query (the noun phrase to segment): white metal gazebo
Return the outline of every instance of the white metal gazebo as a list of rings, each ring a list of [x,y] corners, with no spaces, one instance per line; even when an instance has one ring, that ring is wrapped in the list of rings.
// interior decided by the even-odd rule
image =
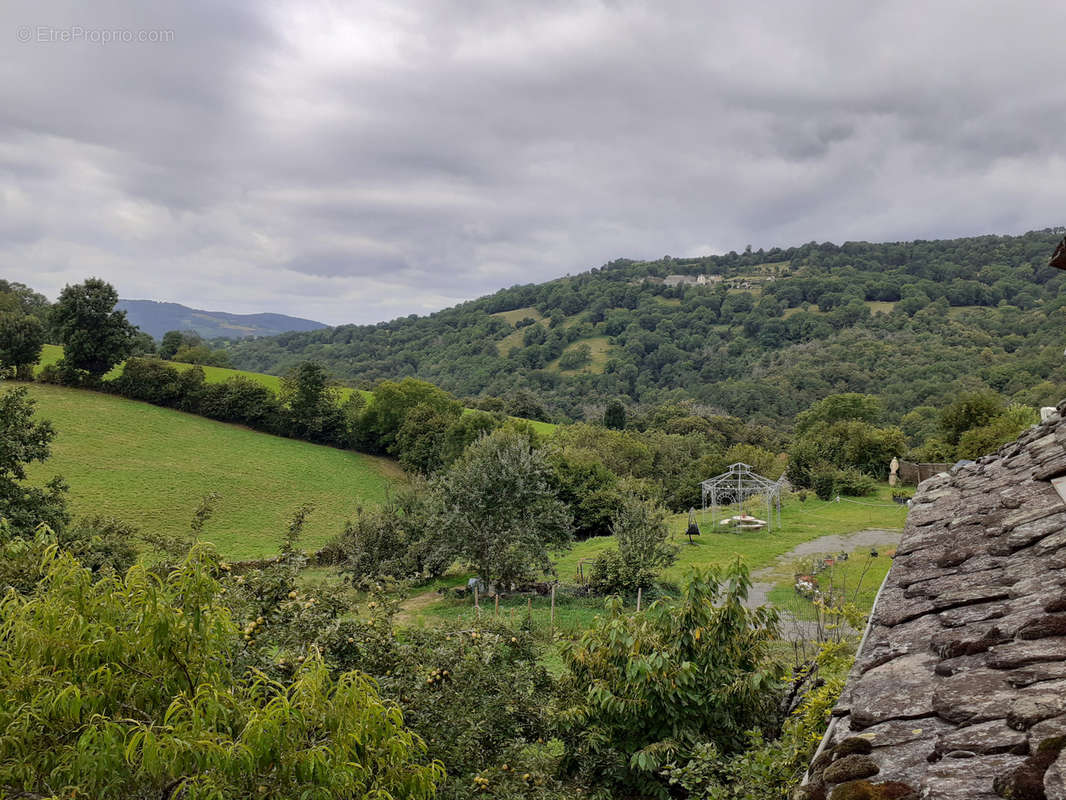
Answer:
[[[773,481],[755,472],[750,465],[740,462],[730,465],[725,473],[701,482],[702,505],[705,512],[710,507],[713,525],[717,530],[720,510],[725,506],[736,506],[738,515],[744,515],[744,503],[751,498],[762,498],[765,502],[768,528],[773,529],[775,511],[777,527],[781,525],[781,481]]]

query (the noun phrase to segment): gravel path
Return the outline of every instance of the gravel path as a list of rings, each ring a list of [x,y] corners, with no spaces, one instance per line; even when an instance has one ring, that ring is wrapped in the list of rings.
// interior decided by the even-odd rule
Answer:
[[[779,578],[772,580],[765,580],[780,572],[782,567],[801,558],[818,554],[833,554],[873,547],[894,546],[898,544],[902,534],[902,530],[865,529],[854,533],[838,535],[827,535],[801,544],[784,554],[778,557],[774,565],[762,568],[752,573],[753,585],[750,590],[746,604],[749,608],[755,608],[768,603],[768,594]]]

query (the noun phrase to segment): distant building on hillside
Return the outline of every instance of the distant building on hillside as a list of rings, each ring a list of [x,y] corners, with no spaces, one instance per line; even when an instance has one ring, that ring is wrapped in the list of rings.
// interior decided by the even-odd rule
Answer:
[[[689,275],[670,275],[661,281],[667,286],[672,287],[680,285],[714,285],[722,282],[723,278],[719,275],[712,275],[702,274],[697,276]]]

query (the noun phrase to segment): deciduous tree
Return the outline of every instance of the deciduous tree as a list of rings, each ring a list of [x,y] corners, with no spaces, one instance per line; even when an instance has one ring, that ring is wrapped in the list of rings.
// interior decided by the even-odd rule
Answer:
[[[56,433],[48,421],[34,421],[34,401],[29,398],[27,388],[17,388],[0,394],[0,518],[6,519],[14,531],[28,536],[42,522],[59,531],[68,521],[65,498],[66,484],[57,476],[42,489],[24,484],[27,477],[26,468],[31,462],[44,462],[50,455],[50,444]]]
[[[16,377],[20,380],[31,380],[33,376],[33,368],[39,360],[45,340],[45,328],[37,317],[13,313],[0,313],[0,367],[10,367],[16,369]]]
[[[355,671],[333,676],[315,649],[289,679],[276,679],[240,667],[240,633],[222,599],[214,574],[220,566],[210,550],[200,544],[164,579],[137,565],[125,575],[97,581],[69,555],[52,556],[45,579],[30,596],[8,595],[0,607],[0,795],[53,798],[57,786],[67,795],[119,800],[134,797],[231,798],[431,798],[444,773],[438,764],[426,764],[424,743],[405,728],[399,708],[383,703],[371,678]]]
[[[483,437],[468,448],[465,454],[432,484],[432,507],[439,535],[455,557],[473,566],[481,578],[493,586],[503,588],[552,569],[549,552],[570,543],[571,521],[565,507],[553,493],[550,483],[550,467],[540,453],[532,449],[527,438],[512,430],[502,429]]]
[[[82,371],[97,380],[113,367],[131,354],[137,329],[128,322],[124,311],[114,310],[119,298],[115,288],[101,279],[91,278],[80,284],[66,286],[52,309],[52,320],[64,348],[63,365],[72,372]]]

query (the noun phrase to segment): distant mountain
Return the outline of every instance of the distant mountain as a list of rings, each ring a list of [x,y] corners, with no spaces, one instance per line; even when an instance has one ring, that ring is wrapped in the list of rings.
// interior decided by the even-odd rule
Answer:
[[[322,323],[306,319],[271,313],[241,314],[194,309],[180,304],[147,300],[123,300],[119,301],[117,308],[126,311],[130,322],[157,339],[170,330],[193,330],[206,339],[218,337],[243,338],[258,336],[271,336],[288,332],[302,332],[318,330],[329,327]]]

